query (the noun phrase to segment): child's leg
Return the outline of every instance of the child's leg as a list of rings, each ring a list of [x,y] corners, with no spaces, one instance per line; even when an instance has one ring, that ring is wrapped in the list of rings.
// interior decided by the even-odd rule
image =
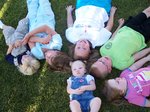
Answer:
[[[141,27],[142,33],[144,36],[146,41],[149,41],[150,39],[150,18],[148,18]]]
[[[150,30],[149,32],[150,26],[150,7],[147,8],[141,13],[127,22],[127,24],[125,24],[125,25],[130,27],[136,31],[142,34],[145,38],[146,42],[150,39]]]
[[[143,12],[134,17],[128,19],[130,20],[127,20],[127,23],[126,21],[125,26],[132,27],[130,28],[137,29],[138,26],[142,24],[143,24],[143,22],[148,18],[146,16]]]
[[[5,40],[6,44],[9,45],[13,43],[14,42],[14,38],[11,36],[14,34],[15,30],[13,27],[4,25],[3,28],[3,33]]]
[[[101,104],[101,99],[97,97],[96,97],[92,99],[90,103],[90,112],[98,112],[100,108]]]
[[[28,13],[27,16],[29,18],[30,26],[34,26],[32,25],[34,24],[36,20],[37,12],[39,5],[39,0],[27,0]]]
[[[147,19],[148,18],[150,17],[150,7],[149,7],[147,8],[143,11],[143,12],[132,18],[128,20],[128,22],[124,25],[128,26],[132,28],[132,26],[134,30],[134,27],[138,27],[138,26],[143,24]]]
[[[70,108],[72,112],[81,112],[80,103],[78,101],[74,100],[72,101],[70,101]]]
[[[50,4],[49,0],[39,0],[39,5],[40,3],[37,15],[37,23],[42,23],[43,24],[44,23],[48,25],[49,26],[54,29],[55,24],[55,20],[54,13],[51,7],[51,2]]]

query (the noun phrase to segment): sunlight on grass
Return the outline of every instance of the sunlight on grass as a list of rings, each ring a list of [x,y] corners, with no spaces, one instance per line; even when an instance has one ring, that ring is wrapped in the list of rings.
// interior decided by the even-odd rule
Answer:
[[[47,69],[47,63],[45,63],[42,69],[40,76],[38,80],[39,80],[39,95],[36,99],[35,97],[35,101],[33,105],[32,103],[27,109],[26,112],[36,112],[40,104],[41,104],[42,97],[41,93],[42,94],[44,89],[45,83],[43,81],[44,75]]]
[[[8,8],[10,6],[11,0],[7,0],[5,4],[4,2],[4,4],[0,11],[0,19],[1,19]],[[0,36],[0,40],[1,40],[3,36]]]
[[[11,2],[11,0],[7,0],[5,4],[4,2],[4,4],[0,11],[0,20],[2,18],[5,12],[8,8]]]

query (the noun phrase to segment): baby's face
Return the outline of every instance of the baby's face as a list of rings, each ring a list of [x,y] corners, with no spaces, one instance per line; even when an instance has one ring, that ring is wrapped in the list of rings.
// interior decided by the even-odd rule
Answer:
[[[82,77],[86,72],[85,65],[82,61],[74,61],[71,66],[72,72],[73,75],[78,77]]]

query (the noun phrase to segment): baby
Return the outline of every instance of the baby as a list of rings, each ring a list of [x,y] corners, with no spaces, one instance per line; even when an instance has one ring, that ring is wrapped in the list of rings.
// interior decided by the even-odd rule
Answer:
[[[70,107],[71,111],[80,112],[88,112],[90,110],[92,112],[98,112],[100,108],[101,104],[101,99],[93,96],[93,92],[96,88],[94,77],[88,74],[86,74],[86,67],[84,63],[82,61],[78,60],[70,63],[72,72],[72,76],[67,80],[67,91],[70,95]]]

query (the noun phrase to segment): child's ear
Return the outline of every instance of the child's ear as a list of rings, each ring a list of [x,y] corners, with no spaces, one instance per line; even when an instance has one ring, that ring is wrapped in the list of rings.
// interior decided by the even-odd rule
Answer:
[[[122,96],[124,94],[124,90],[119,90],[119,94]]]

